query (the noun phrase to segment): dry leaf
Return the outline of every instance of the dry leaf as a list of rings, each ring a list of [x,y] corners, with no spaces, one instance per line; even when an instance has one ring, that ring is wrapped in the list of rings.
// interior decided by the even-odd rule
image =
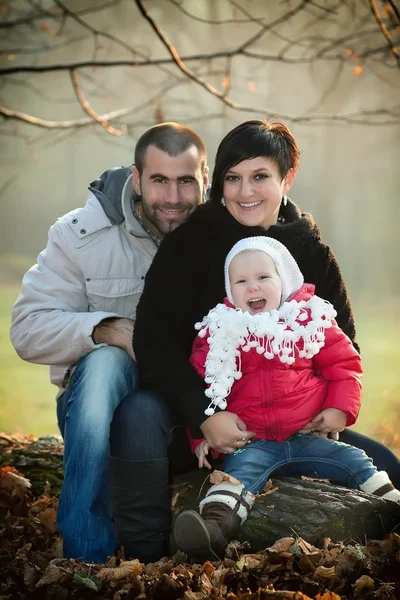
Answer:
[[[335,568],[334,566],[330,567],[319,566],[314,572],[313,577],[313,579],[333,579],[336,575]]]
[[[60,567],[55,564],[49,564],[49,565],[42,578],[38,582],[34,588],[39,588],[60,581],[63,575],[63,571]]]
[[[375,583],[373,579],[367,575],[362,575],[352,586],[354,590],[354,595],[357,597],[364,594],[366,592],[371,592],[375,590]]]
[[[142,572],[142,566],[138,559],[133,559],[135,560],[121,562],[120,566],[113,568],[103,568],[97,573],[97,577],[102,580],[113,581],[117,581],[126,578],[135,576]]]
[[[204,600],[205,596],[204,596],[203,592],[194,592],[190,590],[186,590],[184,595],[183,598],[183,600]]]
[[[51,534],[55,533],[57,529],[56,518],[56,509],[49,507],[37,514],[37,517],[43,525],[47,531]]]
[[[301,478],[302,480],[306,481],[310,481],[320,483],[324,483],[331,484],[330,480],[328,479],[315,478],[302,475]]]
[[[210,478],[210,482],[213,484],[219,484],[225,481],[226,481],[234,485],[242,485],[241,482],[232,476],[219,470],[215,470],[211,473]]]
[[[244,562],[243,565],[246,569],[254,569],[258,568],[265,562],[266,558],[260,553],[256,554],[247,554],[243,555]]]
[[[210,561],[206,561],[204,564],[203,571],[210,579],[212,575],[213,575],[216,569]]]
[[[292,537],[285,537],[278,540],[270,547],[267,550],[271,552],[287,552],[291,546],[292,546],[295,541],[296,540]]]
[[[309,554],[318,553],[321,551],[315,547],[307,542],[303,539],[299,537],[297,541],[298,541],[299,546],[303,552],[305,554]]]
[[[23,497],[27,491],[31,489],[31,484],[29,480],[25,478],[22,474],[13,467],[8,466],[0,468],[0,489],[4,489],[12,493]]]
[[[260,494],[258,495],[263,496],[267,496],[272,494],[279,490],[279,487],[277,486],[272,488],[267,491]]]
[[[214,589],[212,584],[206,573],[202,573],[201,578],[201,591],[204,595],[205,598],[211,597],[213,590]]]
[[[262,492],[266,492],[267,491],[271,488],[273,484],[272,485],[272,480],[270,479],[268,479],[265,484],[263,488]]]
[[[172,510],[175,506],[177,502],[180,495],[178,492],[172,497],[171,504],[171,508]]]

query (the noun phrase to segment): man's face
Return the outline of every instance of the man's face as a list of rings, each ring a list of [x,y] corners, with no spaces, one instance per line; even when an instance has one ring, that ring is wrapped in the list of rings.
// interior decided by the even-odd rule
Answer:
[[[171,156],[152,145],[147,148],[144,158],[143,172],[141,176],[134,166],[133,171],[133,185],[136,193],[142,196],[142,207],[145,221],[164,236],[186,221],[202,200],[208,181],[207,168],[202,172],[198,150],[194,145],[189,147],[186,151],[176,156]]]

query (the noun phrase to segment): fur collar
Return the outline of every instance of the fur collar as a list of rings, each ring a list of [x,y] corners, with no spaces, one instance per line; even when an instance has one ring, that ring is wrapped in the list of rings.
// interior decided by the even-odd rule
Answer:
[[[280,239],[292,239],[298,236],[310,236],[315,239],[320,240],[321,237],[319,229],[310,213],[302,213],[296,203],[288,199],[286,207],[282,203],[279,214],[280,222],[266,229],[260,226],[253,226],[251,227],[240,224],[229,212],[225,207],[218,203],[207,202],[199,207],[190,218],[188,223],[197,223],[201,227],[206,224],[207,228],[220,232],[227,228],[238,232],[243,231],[243,236],[269,235]]]
[[[282,304],[279,309],[254,315],[225,304],[219,304],[209,312],[203,320],[195,325],[200,337],[207,337],[209,349],[205,363],[205,382],[210,385],[205,394],[211,401],[204,413],[209,416],[213,414],[217,406],[224,411],[227,405],[226,399],[230,392],[234,381],[242,377],[241,364],[241,352],[248,352],[253,349],[268,360],[277,357],[281,363],[292,365],[297,357],[310,359],[318,353],[325,343],[325,330],[331,327],[336,312],[331,304],[317,296],[312,296],[307,300],[299,300],[293,299]]]

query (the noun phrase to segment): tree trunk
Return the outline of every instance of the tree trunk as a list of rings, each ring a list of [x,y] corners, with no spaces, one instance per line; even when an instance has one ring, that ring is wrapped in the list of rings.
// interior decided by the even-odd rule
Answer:
[[[321,482],[288,478],[273,478],[272,493],[258,497],[248,519],[241,528],[238,537],[239,541],[248,541],[253,551],[261,550],[271,545],[279,538],[296,535],[317,546],[323,545],[324,539],[328,537],[333,541],[342,541],[359,540],[363,543],[366,539],[383,539],[388,533],[400,531],[400,505],[365,493]],[[33,494],[38,497],[45,490],[48,495],[57,495],[61,487],[63,478],[63,444],[60,436],[46,436],[35,441],[0,435],[0,466],[12,465],[31,481]],[[206,476],[205,470],[196,470],[186,475],[175,478],[172,490],[172,508],[175,516],[182,509],[197,509],[200,492]],[[206,491],[208,485],[201,490],[201,497]]]
[[[400,532],[400,505],[392,501],[384,500],[372,495],[323,482],[289,478],[273,478],[271,490],[277,489],[267,495],[257,497],[249,517],[237,535],[238,541],[249,541],[252,552],[260,551],[271,545],[279,538],[297,535],[318,547],[323,546],[324,538],[330,538],[333,542],[342,541],[347,543],[353,540],[364,543],[366,538],[378,540],[393,532]],[[205,479],[205,471],[198,470],[174,480],[175,500],[173,495],[173,508],[175,515],[182,509],[198,509],[199,491]],[[208,485],[203,488],[201,498],[205,493]],[[176,496],[183,488],[184,494]]]

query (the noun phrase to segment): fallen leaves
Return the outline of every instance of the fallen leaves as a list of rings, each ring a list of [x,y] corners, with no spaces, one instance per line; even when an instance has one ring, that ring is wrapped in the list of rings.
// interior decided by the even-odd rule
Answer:
[[[90,599],[94,598],[116,600],[225,600],[394,600],[400,597],[399,571],[400,555],[400,536],[394,533],[382,541],[366,541],[365,545],[336,543],[327,538],[320,549],[298,536],[281,538],[262,552],[249,553],[249,544],[236,541],[230,542],[224,560],[197,564],[185,564],[186,557],[182,553],[145,565],[136,560],[125,560],[123,553],[110,559],[106,564],[88,564],[79,560],[61,558],[61,540],[56,527],[57,498],[51,496],[51,485],[45,485],[41,494],[35,494],[34,488],[21,471],[3,465],[0,472],[0,600],[47,600]],[[173,495],[183,495],[189,487],[187,483],[173,487]],[[0,434],[0,446],[10,444],[10,440]],[[216,479],[226,480],[226,474],[217,471]],[[273,493],[274,489],[270,482],[263,493]],[[41,454],[40,444],[36,449]]]

